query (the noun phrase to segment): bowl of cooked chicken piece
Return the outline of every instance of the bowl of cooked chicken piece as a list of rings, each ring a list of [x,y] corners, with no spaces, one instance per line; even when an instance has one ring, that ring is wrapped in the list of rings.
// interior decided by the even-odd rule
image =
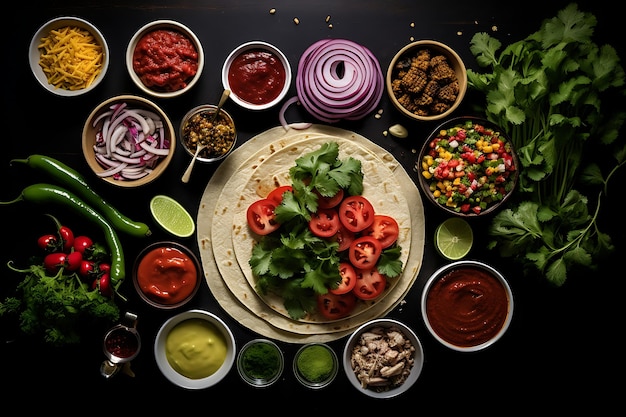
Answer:
[[[393,104],[402,113],[413,120],[430,121],[443,119],[453,113],[458,107],[464,98],[467,88],[467,72],[464,63],[458,54],[448,46],[440,42],[432,40],[419,40],[408,44],[399,50],[390,62],[386,76],[386,89]]]
[[[406,392],[419,379],[424,363],[424,352],[420,341],[413,330],[401,322],[393,319],[382,318],[372,320],[362,325],[354,331],[347,341],[343,353],[343,368],[350,383],[363,394],[373,398],[393,398]]]

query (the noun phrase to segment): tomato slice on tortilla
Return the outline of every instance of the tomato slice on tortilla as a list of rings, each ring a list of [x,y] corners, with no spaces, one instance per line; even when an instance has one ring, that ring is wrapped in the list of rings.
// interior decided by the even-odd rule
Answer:
[[[331,197],[327,197],[323,196],[316,190],[313,191],[318,197],[318,208],[323,209],[332,208],[336,207],[340,204],[343,199],[344,195],[344,189],[340,189],[335,195]]]
[[[266,198],[275,201],[277,205],[281,204],[283,197],[284,193],[287,192],[293,192],[293,187],[290,185],[282,185],[284,186],[279,186],[273,190],[268,194]]]
[[[328,238],[334,236],[337,232],[340,225],[340,221],[337,212],[332,209],[318,209],[317,212],[311,214],[311,218],[309,222],[309,228],[313,234],[319,237]]]
[[[266,235],[278,229],[280,225],[276,220],[275,216],[276,202],[268,198],[264,198],[256,201],[249,206],[247,210],[247,221],[250,228],[254,233],[261,235]]]
[[[351,263],[355,268],[362,269],[374,268],[379,259],[383,248],[379,240],[371,236],[366,235],[357,238],[351,243],[348,252],[348,256]]]
[[[348,230],[340,221],[340,225],[338,230],[334,237],[335,240],[339,245],[337,250],[340,252],[347,250],[352,242],[356,239],[356,234]]]
[[[354,233],[360,232],[368,227],[373,223],[375,214],[373,206],[365,197],[358,195],[346,197],[341,203],[338,210],[340,219],[343,225],[350,231]]]
[[[377,215],[374,216],[374,222],[367,229],[363,231],[363,235],[368,235],[373,237],[380,241],[383,249],[389,247],[397,240],[399,233],[399,226],[397,222],[393,217],[385,215]]]
[[[327,319],[332,320],[342,319],[348,316],[355,308],[357,299],[355,294],[351,292],[339,295],[328,292],[329,293],[318,295],[317,302],[318,311]]]
[[[386,288],[386,279],[384,275],[379,273],[376,267],[366,269],[355,269],[356,275],[356,284],[352,291],[357,298],[364,300],[373,300],[380,296]]]
[[[339,269],[341,280],[336,288],[328,289],[332,294],[336,294],[338,295],[347,293],[351,291],[354,287],[356,283],[356,272],[353,266],[348,262],[340,262]]]

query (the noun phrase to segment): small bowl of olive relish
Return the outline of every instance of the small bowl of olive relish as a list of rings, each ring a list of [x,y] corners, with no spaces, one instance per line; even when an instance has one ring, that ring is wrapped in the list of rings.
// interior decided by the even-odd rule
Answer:
[[[227,157],[235,147],[237,136],[234,120],[230,114],[222,108],[216,117],[214,117],[217,109],[216,105],[200,105],[190,110],[183,118],[181,123],[179,136],[184,147],[189,155],[194,156],[199,145],[205,145],[198,155],[197,160],[203,162],[209,163],[219,161]]]

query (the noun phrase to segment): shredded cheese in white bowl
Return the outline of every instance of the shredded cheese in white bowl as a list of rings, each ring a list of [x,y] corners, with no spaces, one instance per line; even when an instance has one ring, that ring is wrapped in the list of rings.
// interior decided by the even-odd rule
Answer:
[[[31,40],[29,55],[31,69],[35,77],[43,87],[56,94],[64,96],[76,96],[87,92],[96,87],[104,77],[108,68],[109,60],[108,46],[103,36],[95,26],[85,20],[75,17],[62,17],[51,20],[39,28]]]

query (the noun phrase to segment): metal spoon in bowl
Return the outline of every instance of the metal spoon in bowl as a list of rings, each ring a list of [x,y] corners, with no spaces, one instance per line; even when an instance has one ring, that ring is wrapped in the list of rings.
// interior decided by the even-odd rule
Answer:
[[[198,156],[201,151],[207,146],[206,142],[201,140],[198,144],[196,151],[181,179],[183,183],[187,183],[189,181],[193,167]],[[221,110],[222,107],[228,98],[231,90],[226,89],[223,93],[218,104],[216,109],[211,118],[210,123],[213,123],[216,119]]]

